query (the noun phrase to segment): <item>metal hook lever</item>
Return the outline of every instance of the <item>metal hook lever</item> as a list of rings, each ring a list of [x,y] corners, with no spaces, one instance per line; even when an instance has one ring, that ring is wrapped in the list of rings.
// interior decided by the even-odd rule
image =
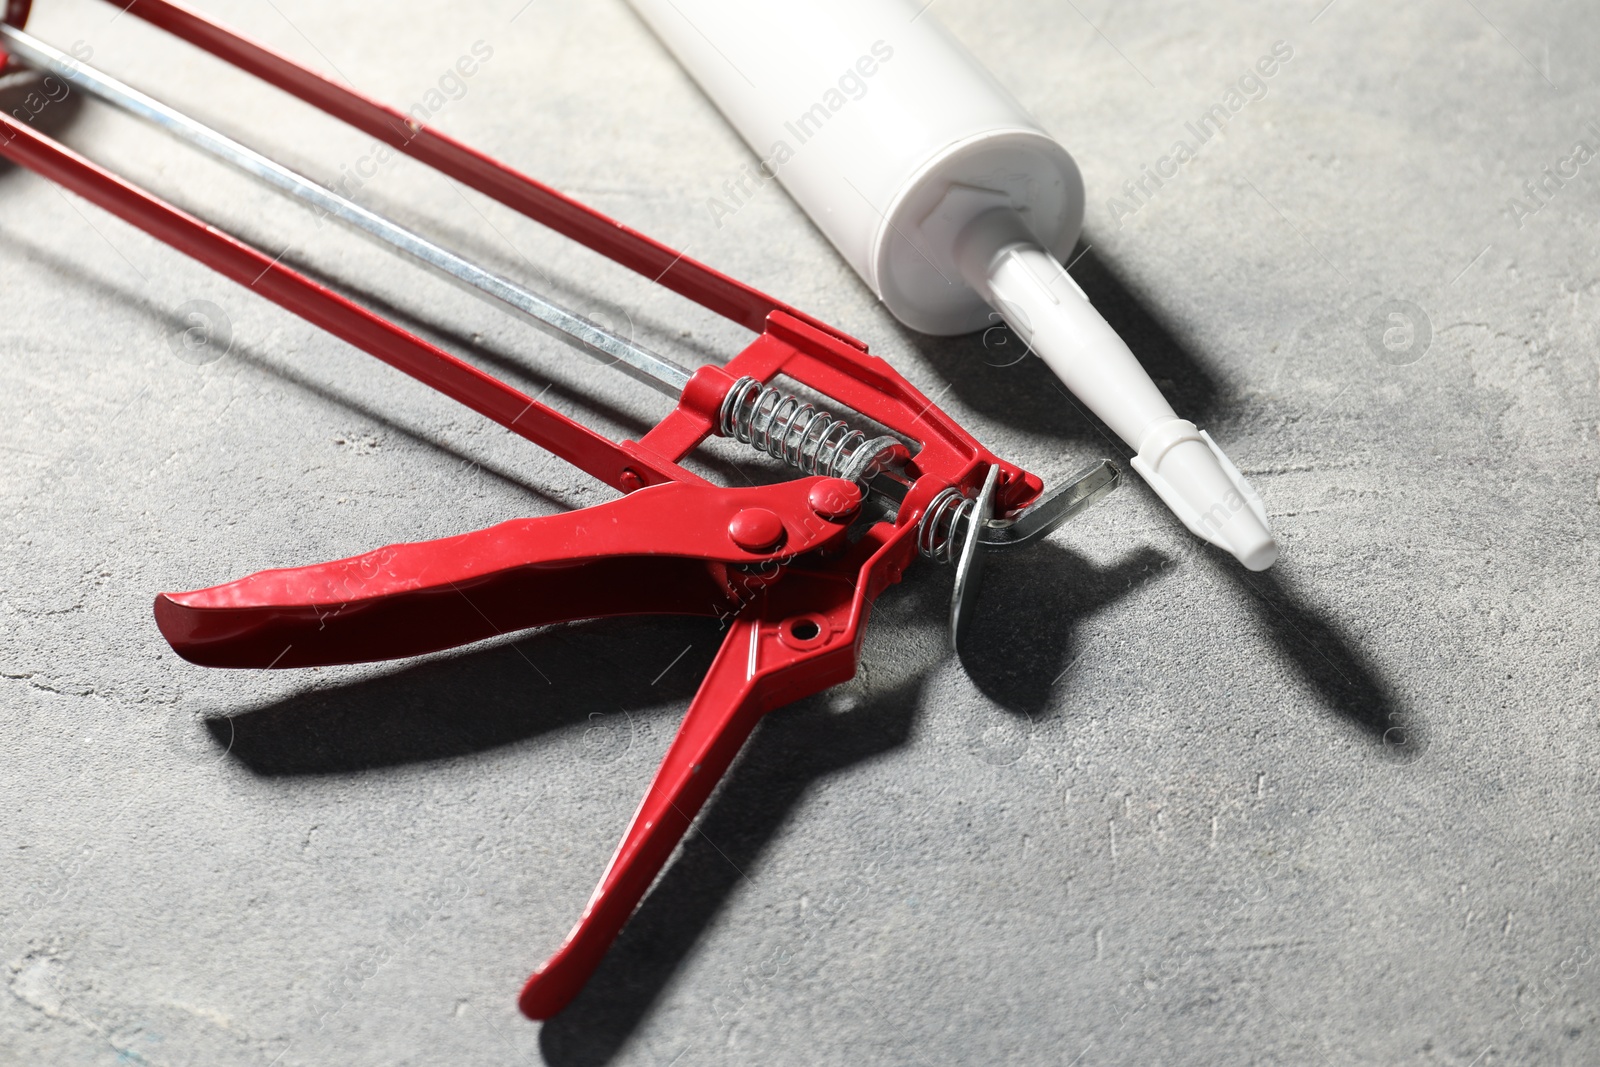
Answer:
[[[951,648],[958,653],[975,611],[986,555],[979,551],[982,541],[982,532],[993,515],[995,489],[998,481],[999,467],[990,466],[983,485],[971,508],[967,509],[964,533],[953,530],[951,536],[962,536],[950,609]]]
[[[1022,547],[1041,539],[1101,499],[1120,484],[1122,470],[1109,461],[1102,460],[1079,471],[1061,485],[1011,520],[990,519],[980,528],[980,541],[983,548],[990,551]]]
[[[1104,459],[1075,474],[1070,480],[1010,521],[993,519],[993,501],[999,468],[991,466],[977,498],[952,530],[952,537],[960,538],[956,577],[951,599],[950,626],[952,649],[959,651],[976,609],[986,555],[992,551],[1012,549],[1038,541],[1108,494],[1120,483],[1121,469]]]

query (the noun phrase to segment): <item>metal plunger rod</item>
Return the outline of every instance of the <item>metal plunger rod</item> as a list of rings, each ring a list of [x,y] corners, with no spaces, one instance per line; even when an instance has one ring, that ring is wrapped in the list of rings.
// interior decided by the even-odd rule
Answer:
[[[0,24],[0,37],[9,53],[40,70],[52,69],[84,91],[204,151],[269,186],[406,255],[466,289],[676,399],[692,374],[671,360],[619,336],[521,286],[477,266],[392,221],[271,160],[182,113],[9,25]]]

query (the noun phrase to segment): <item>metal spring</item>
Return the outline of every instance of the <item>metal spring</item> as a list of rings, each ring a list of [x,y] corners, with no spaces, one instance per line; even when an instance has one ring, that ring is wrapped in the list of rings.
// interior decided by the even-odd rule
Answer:
[[[949,563],[953,560],[955,548],[955,532],[964,518],[970,522],[977,506],[977,500],[964,496],[957,488],[949,487],[940,492],[929,505],[919,523],[916,546],[923,557],[939,563]]]
[[[721,434],[751,446],[809,475],[858,479],[866,476],[873,461],[897,444],[892,438],[868,439],[867,435],[800,398],[776,388],[764,388],[760,381],[749,376],[739,379],[727,395],[721,409]]]

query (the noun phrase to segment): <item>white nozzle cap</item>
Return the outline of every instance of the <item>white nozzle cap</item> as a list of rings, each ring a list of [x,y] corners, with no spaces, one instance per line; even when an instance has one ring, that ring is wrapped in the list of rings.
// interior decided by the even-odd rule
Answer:
[[[1271,567],[1278,557],[1279,547],[1271,532],[1263,502],[1237,468],[1208,435],[1186,420],[1174,419],[1150,429],[1132,465],[1191,532],[1233,555],[1247,568],[1257,572]]]

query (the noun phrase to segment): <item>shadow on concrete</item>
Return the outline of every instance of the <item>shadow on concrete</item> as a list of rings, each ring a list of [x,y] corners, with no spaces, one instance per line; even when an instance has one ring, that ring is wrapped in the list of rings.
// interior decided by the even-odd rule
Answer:
[[[58,139],[81,110],[84,94],[72,90],[60,76],[23,69],[14,69],[0,75],[0,110],[17,121],[32,128],[35,132]],[[16,164],[0,157],[0,177],[19,169]]]
[[[1418,757],[1425,743],[1420,727],[1399,706],[1391,688],[1340,625],[1315,608],[1279,570],[1253,574],[1210,546],[1196,544],[1196,550],[1215,563],[1253,604],[1273,641],[1322,701],[1382,745],[1386,754],[1405,761]],[[1076,566],[1070,553],[1022,561],[1008,578],[1000,555],[990,560],[979,623],[961,659],[983,692],[1012,711],[1033,714],[1047,702],[1048,674],[1028,664],[1065,645],[1062,633],[1072,622],[1056,619],[1051,611],[1028,609],[1039,588],[1065,589],[1067,598],[1088,597],[1084,611],[1099,605],[1095,585],[1129,580],[1125,569],[1164,568],[1170,561],[1151,551],[1098,575]],[[1063,387],[1042,361],[1031,355],[1009,330],[999,325],[992,331],[952,338],[916,338],[916,346],[950,383],[960,401],[991,420],[1029,432],[1062,438],[1125,461],[1133,452]],[[1082,241],[1071,257],[1071,274],[1110,325],[1122,336],[1179,414],[1206,427],[1232,416],[1215,378],[1107,260]],[[1129,470],[1126,491],[1149,492]]]
[[[373,292],[323,272],[308,260],[289,252],[281,262],[343,296],[453,354],[469,353],[466,360],[537,400],[570,412],[576,409],[598,421],[600,435],[641,439],[656,423],[605,399],[602,392],[577,386],[535,366],[524,359],[415,314]],[[699,466],[730,484],[785,480],[793,473],[785,470],[763,472],[757,464],[737,464],[718,458],[703,449],[694,455]],[[557,357],[599,364],[598,360],[528,325],[530,335],[558,350]],[[664,418],[672,403],[642,384],[613,371],[621,380],[617,384],[657,403]],[[327,391],[312,384],[310,380],[268,363],[259,365],[319,395],[330,396]],[[387,421],[372,412],[362,412],[377,422]],[[611,435],[606,427],[620,432]],[[590,424],[580,416],[577,421]]]
[[[464,756],[593,722],[622,710],[644,713],[685,703],[721,640],[712,620],[650,618],[586,623],[544,631],[532,637],[408,665],[387,674],[207,721],[216,743],[256,773],[271,777],[342,773]],[[580,997],[541,1031],[541,1050],[553,1065],[600,1064],[614,1058],[791,811],[817,780],[905,745],[921,701],[921,678],[883,693],[843,716],[817,698],[773,713],[758,730],[681,849]],[[1101,572],[1064,548],[1049,545],[990,568],[988,606],[965,662],[980,691],[1008,708],[1030,715],[1047,705],[1049,688],[1072,661],[1072,628],[1082,616],[1116,599],[1169,561],[1148,548]],[[1395,702],[1383,682],[1342,633],[1278,575],[1245,575],[1225,560],[1229,574],[1255,595],[1275,641],[1331,704],[1397,752],[1416,752],[1414,732],[1397,739]],[[1093,452],[1127,456],[1105,427],[1071,403],[1041,362],[1030,357],[1007,369],[986,365],[980,337],[929,340],[921,347],[966,404],[998,422],[1093,444]],[[1185,416],[1218,419],[1216,383],[1090,251],[1073,269],[1082,286],[1131,344]],[[388,420],[256,357],[243,358],[388,426]],[[689,651],[659,686],[640,663],[665,667],[686,647]],[[1061,597],[1038,598],[1040,588],[1065,591]],[[436,447],[446,447],[421,434],[394,427]],[[1030,605],[996,616],[995,606]]]
[[[763,721],[685,841],[683,847],[630,920],[593,977],[570,1006],[542,1026],[539,1044],[546,1062],[556,1067],[586,1067],[608,1063],[617,1055],[720,910],[759,861],[762,852],[815,782],[905,745],[921,703],[922,680],[912,680],[841,715],[816,698],[773,712]]]
[[[1421,723],[1401,707],[1391,687],[1338,622],[1309,604],[1290,576],[1278,569],[1255,573],[1247,572],[1230,557],[1213,551],[1218,568],[1246,594],[1273,642],[1327,706],[1360,728],[1390,759],[1411,763],[1426,751],[1427,739]]]
[[[470,353],[473,361],[488,365],[485,369],[531,394],[579,407],[637,437],[647,432],[654,424],[588,391],[580,389],[514,355],[501,351],[450,328],[422,317],[372,292],[340,278],[328,275],[308,261],[291,255],[283,259],[287,265],[405,329],[455,353]],[[559,356],[586,363],[594,362],[591,357],[529,325],[527,329],[532,337],[559,349]],[[427,273],[419,266],[418,273]],[[664,410],[669,403],[663,399]]]
[[[258,371],[276,378],[334,406],[342,408],[386,431],[434,449],[456,461],[461,469],[477,472],[544,502],[553,510],[566,510],[579,505],[546,492],[525,478],[486,460],[468,455],[432,435],[399,422],[366,403],[344,395],[294,370],[256,353],[251,349],[236,342],[228,357],[247,364]],[[184,325],[168,311],[166,315],[176,332]]]
[[[1148,579],[1159,576],[1172,561],[1157,550],[1144,545],[1107,568],[1096,568],[1081,556],[1051,541],[1008,553],[995,553],[987,562],[974,625],[964,639],[959,658],[970,679],[983,694],[1010,712],[1034,717],[1048,709],[1052,689],[1082,651],[1072,635],[1085,617],[1124,597]]]
[[[406,666],[389,673],[206,721],[215,744],[258,774],[272,777],[342,773],[463,756],[559,731],[585,728],[584,747],[606,739],[592,724],[625,708],[632,714],[669,717],[686,703],[724,636],[715,620],[657,617],[604,621],[551,628],[522,640]],[[774,711],[762,722],[668,866],[577,999],[540,1031],[545,1061],[563,1067],[609,1063],[618,1055],[799,803],[820,780],[906,745],[923,702],[924,673],[867,694],[843,713],[824,696]],[[1026,648],[1004,650],[1014,633],[1004,624],[983,637],[1009,655],[978,683],[1019,707],[1037,707],[1061,670],[1027,669],[1026,657],[1070,663],[1073,623],[1159,572],[1165,557],[1141,551],[1102,573],[1067,551],[1049,545],[1017,553],[1043,556],[1041,565],[996,568],[1002,598],[1039,581],[1039,567],[1074,592],[1065,605],[1040,604],[1022,624],[1033,627]],[[927,574],[923,587],[897,590],[881,621],[925,629],[943,625],[949,578]]]
[[[550,629],[525,640],[406,667],[384,676],[289,698],[276,704],[206,721],[214,742],[253,771],[266,776],[342,773],[465,755],[563,729],[575,729],[625,707],[635,714],[686,703],[723,637],[718,623],[708,619],[651,618],[607,621]],[[603,1064],[613,1059],[649,1011],[684,960],[814,782],[903,745],[909,737],[924,683],[919,678],[865,700],[845,713],[832,710],[826,698],[813,698],[774,712],[764,719],[671,861],[577,1000],[541,1030],[541,1045],[550,1064]],[[653,685],[650,674],[670,662],[667,678]]]
[[[345,685],[298,694],[269,706],[208,718],[206,725],[217,744],[254,772],[271,777],[343,773],[466,756],[560,730],[590,726],[583,744],[602,749],[588,754],[603,759],[607,731],[617,726],[619,713],[644,714],[687,702],[724,636],[714,619],[675,617],[589,621],[551,628],[518,640],[408,664],[389,673]]]
[[[417,316],[375,294],[336,277],[329,276],[302,257],[291,253],[281,256],[279,261],[346,297],[444,348],[472,354],[472,359],[520,383],[531,394],[569,409],[577,408],[637,439],[654,424],[590,391],[578,389],[516,357]],[[57,138],[81,109],[83,96],[57,75],[20,70],[0,75],[0,109],[39,132]],[[355,404],[270,361],[242,354],[248,362],[327,399],[332,400],[406,436],[418,436],[359,404]],[[752,478],[737,465],[702,455],[699,462],[732,482],[750,482]],[[182,202],[182,197],[160,194],[179,207],[204,217],[208,214]],[[0,178],[18,168],[0,157]],[[601,304],[619,321],[628,320],[627,312]],[[490,471],[492,475],[514,482],[504,472]],[[72,269],[59,259],[55,263],[66,273]],[[135,297],[135,302],[148,304],[148,299]],[[168,314],[175,329],[183,328]]]
[[[1148,298],[1130,287],[1112,265],[1091,247],[1081,247],[1073,252],[1078,258],[1070,273],[1105,319],[1128,344],[1167,399],[1184,418],[1208,425],[1229,417],[1220,388],[1205,364],[1186,349],[1156,311],[1152,311]]]
[[[265,375],[273,376],[327,403],[350,412],[384,430],[435,450],[457,461],[463,469],[471,469],[545,502],[553,509],[566,510],[578,504],[547,493],[522,476],[461,451],[431,433],[411,427],[385,415],[368,404],[345,395],[262,354],[236,339],[225,360],[236,360]],[[4,242],[23,251],[31,261],[89,288],[108,301],[145,310],[175,335],[189,326],[172,308],[155,304],[147,295],[104,278],[45,246],[7,232]]]

